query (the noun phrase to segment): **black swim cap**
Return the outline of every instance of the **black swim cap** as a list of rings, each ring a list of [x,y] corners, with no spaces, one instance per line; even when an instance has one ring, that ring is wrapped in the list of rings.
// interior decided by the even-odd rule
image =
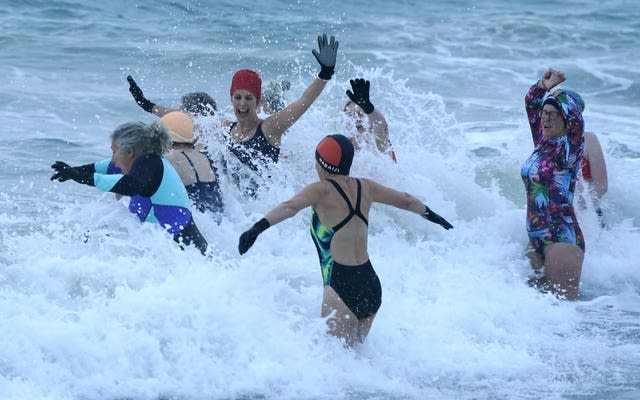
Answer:
[[[329,135],[322,139],[316,148],[315,156],[321,167],[329,173],[343,175],[348,175],[353,160],[354,152],[354,148],[352,142],[345,136],[338,133],[333,135]]]
[[[213,116],[217,110],[217,105],[215,101],[207,93],[203,92],[195,92],[193,93],[188,93],[182,96],[181,100],[182,104],[182,109],[192,114],[200,115],[205,116]]]

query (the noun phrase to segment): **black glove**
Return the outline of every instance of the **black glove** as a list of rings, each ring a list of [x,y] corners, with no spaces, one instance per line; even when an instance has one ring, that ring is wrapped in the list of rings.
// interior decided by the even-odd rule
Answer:
[[[129,75],[127,79],[130,85],[129,90],[138,105],[147,112],[151,113],[153,108],[156,105],[144,97],[144,95],[142,91],[132,77]]]
[[[349,90],[346,91],[347,96],[367,114],[371,114],[374,110],[374,106],[370,101],[369,91],[370,87],[370,82],[361,78],[359,78],[354,80],[350,80],[350,82],[353,92]]]
[[[330,42],[328,42],[327,35],[323,34],[317,38],[318,42],[319,52],[314,49],[312,52],[321,67],[321,70],[318,77],[324,80],[330,80],[334,72],[334,70],[339,42],[335,40],[334,36],[330,36]]]
[[[49,179],[53,180],[57,180],[61,182],[64,182],[70,179],[83,184],[94,186],[93,172],[91,172],[89,168],[85,168],[84,166],[78,167],[71,167],[67,164],[61,161],[57,161],[50,167],[55,171],[54,175]]]
[[[262,218],[249,229],[242,234],[239,239],[238,250],[241,256],[242,255],[247,252],[252,246],[255,242],[259,234],[270,227],[270,223],[264,218]]]
[[[425,205],[425,213],[420,215],[423,217],[423,218],[437,224],[441,225],[444,229],[448,230],[453,228],[453,226],[447,221],[442,217],[436,213],[432,211],[429,207]]]

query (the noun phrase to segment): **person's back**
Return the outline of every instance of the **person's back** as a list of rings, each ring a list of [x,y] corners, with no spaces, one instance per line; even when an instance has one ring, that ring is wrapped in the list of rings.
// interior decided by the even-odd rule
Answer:
[[[221,213],[224,208],[222,196],[215,169],[207,155],[194,148],[194,125],[192,119],[184,112],[171,112],[159,119],[168,129],[173,143],[170,151],[163,155],[176,170],[184,185],[192,202],[200,212],[211,211]]]
[[[331,241],[330,249],[334,259],[338,262],[345,265],[359,265],[365,263],[369,258],[367,249],[368,237],[368,218],[371,202],[368,187],[368,180],[346,176],[332,180],[343,190],[346,199],[330,181],[323,181],[319,183],[323,188],[324,194],[319,200],[315,208],[318,218],[323,225],[329,228],[335,228],[347,218],[351,217],[346,223],[336,231]],[[351,214],[349,204],[355,213]],[[360,189],[358,192],[358,180],[360,184]]]

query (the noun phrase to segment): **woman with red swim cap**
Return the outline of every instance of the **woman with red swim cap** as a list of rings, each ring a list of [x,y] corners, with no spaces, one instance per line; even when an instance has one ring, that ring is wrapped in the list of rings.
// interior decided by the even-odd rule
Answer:
[[[344,340],[346,346],[350,347],[365,340],[381,303],[381,288],[379,280],[370,262],[367,247],[369,211],[373,202],[386,204],[416,213],[448,230],[454,227],[412,195],[394,190],[369,179],[349,177],[354,150],[351,140],[342,135],[328,135],[318,144],[315,155],[316,161],[315,166],[320,181],[308,185],[290,199],[276,206],[248,230],[240,236],[238,248],[241,255],[247,252],[261,233],[269,227],[293,216],[304,208],[312,207],[311,235],[317,248],[324,282],[324,289],[321,316],[328,317],[329,333]]]
[[[260,76],[254,71],[246,69],[237,71],[233,76],[230,89],[231,102],[237,121],[231,124],[229,149],[242,163],[248,166],[253,170],[259,172],[259,167],[264,164],[278,161],[282,136],[306,111],[317,98],[333,75],[339,42],[332,36],[328,39],[326,34],[318,37],[318,51],[312,50],[313,54],[320,65],[321,69],[317,77],[298,99],[294,101],[284,108],[265,119],[261,119],[257,114],[262,96],[262,84]]]

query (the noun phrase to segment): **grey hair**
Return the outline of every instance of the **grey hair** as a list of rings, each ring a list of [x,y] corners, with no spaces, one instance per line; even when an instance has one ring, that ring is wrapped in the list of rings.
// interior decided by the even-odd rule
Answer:
[[[111,133],[110,137],[120,149],[125,151],[134,150],[137,154],[142,155],[151,153],[160,156],[171,148],[172,144],[168,131],[163,124],[157,121],[148,125],[141,122],[131,122],[125,123],[119,126]]]

